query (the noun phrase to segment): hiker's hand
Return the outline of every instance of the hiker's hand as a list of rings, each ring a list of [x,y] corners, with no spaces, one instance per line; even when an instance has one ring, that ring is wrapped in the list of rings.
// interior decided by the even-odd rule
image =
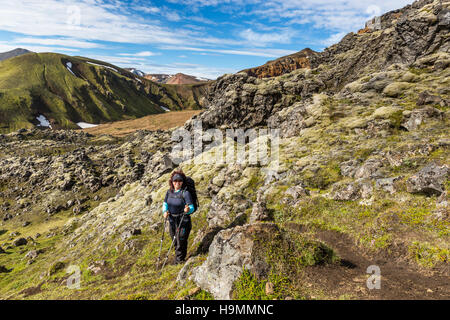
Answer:
[[[169,212],[167,211],[165,212],[164,213],[164,218],[167,219],[169,215]]]
[[[186,213],[187,213],[191,210],[190,209],[188,205],[186,205],[184,211]]]

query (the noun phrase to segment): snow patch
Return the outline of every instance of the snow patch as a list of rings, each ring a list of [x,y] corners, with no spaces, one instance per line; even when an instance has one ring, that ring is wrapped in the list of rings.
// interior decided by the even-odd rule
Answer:
[[[51,129],[52,129],[52,128],[49,121],[48,120],[44,115],[40,115],[35,119],[39,121],[39,125],[37,126],[48,127]]]
[[[93,65],[102,67],[112,70],[116,72],[117,72],[119,71],[114,68],[107,66],[94,63],[87,61],[87,63]]]
[[[141,71],[133,68],[129,70],[131,71],[130,72],[134,73],[136,75],[143,77],[145,76],[144,72]]]
[[[71,62],[67,62],[66,65],[67,70],[73,75],[76,76],[72,70],[72,64]]]
[[[92,124],[84,122],[78,122],[77,124],[80,128],[84,129],[87,128],[91,128],[99,126],[96,124]]]
[[[171,110],[163,106],[160,106],[160,108],[167,112],[170,112]]]

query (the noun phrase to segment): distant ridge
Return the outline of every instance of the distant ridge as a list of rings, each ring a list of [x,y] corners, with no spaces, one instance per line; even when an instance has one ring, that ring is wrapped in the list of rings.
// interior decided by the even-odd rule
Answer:
[[[2,53],[0,53],[0,61],[1,61],[18,56],[29,53],[31,53],[31,51],[25,49],[19,48],[6,52]]]
[[[177,74],[169,78],[166,82],[166,84],[195,84],[207,81],[207,79],[200,78],[193,76],[188,75],[181,73],[177,73]]]
[[[0,133],[6,133],[23,128],[32,128],[37,125],[57,129],[78,129],[80,122],[94,124],[138,118],[157,113],[164,113],[162,107],[172,110],[193,109],[201,108],[200,102],[206,93],[207,85],[199,84],[196,88],[181,86],[172,86],[156,83],[142,78],[131,72],[106,62],[82,57],[74,57],[53,53],[27,53],[0,62]],[[15,50],[16,54],[24,51]]]
[[[144,77],[149,80],[154,81],[152,82],[162,83],[166,83],[166,81],[173,75],[163,74],[146,74]]]

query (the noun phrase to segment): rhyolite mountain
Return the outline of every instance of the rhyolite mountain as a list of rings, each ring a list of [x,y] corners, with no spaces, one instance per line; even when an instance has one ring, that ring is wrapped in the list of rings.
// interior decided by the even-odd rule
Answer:
[[[19,48],[6,52],[2,53],[0,53],[0,61],[4,60],[18,56],[28,53],[32,52],[30,51],[25,49]]]
[[[164,83],[173,75],[163,74],[146,74],[145,77],[147,79],[156,82],[160,83]]]
[[[166,84],[175,84],[179,85],[186,84],[196,84],[208,81],[207,79],[197,77],[188,75],[182,73],[178,73],[167,79]]]
[[[200,102],[206,91],[206,86],[188,87],[179,87],[159,84],[149,81],[126,70],[105,62],[82,57],[74,57],[52,53],[27,53],[0,62],[0,132],[9,132],[22,128],[32,128],[40,123],[35,119],[42,115],[48,120],[53,128],[76,129],[78,122],[99,123],[138,118],[151,114],[165,112],[161,106],[173,110],[178,110],[192,108],[197,109],[201,107]]]
[[[191,130],[195,120],[202,120],[203,128],[280,129],[278,163],[269,159],[267,164],[220,163],[215,154],[238,147],[233,139],[226,140],[225,147],[209,146],[194,158],[178,162],[181,155],[171,152],[180,139],[173,139],[174,130],[138,131],[124,138],[91,135],[75,130],[22,130],[0,136],[0,297],[4,299],[396,299],[445,299],[449,297],[450,230],[449,209],[450,140],[448,135],[450,89],[450,2],[422,0],[380,16],[381,24],[368,24],[362,31],[348,34],[338,43],[321,52],[308,55],[308,65],[295,69],[273,68],[282,74],[271,77],[251,75],[246,72],[225,75],[214,82],[204,102],[205,110],[187,122],[182,129]],[[173,252],[162,273],[157,259],[164,225],[161,209],[171,173],[177,167],[195,180],[200,203],[199,209],[192,217],[193,228],[189,238],[188,259],[185,264],[173,264]],[[368,289],[368,278],[378,266],[381,273],[381,289]],[[67,279],[74,270],[81,273],[80,290],[67,288]],[[267,143],[264,131],[245,146]],[[164,255],[171,246],[167,235],[162,247]]]
[[[178,85],[182,85],[187,84],[185,85],[194,84],[198,84],[206,82],[211,81],[211,80],[204,78],[188,75],[182,73],[178,73],[174,75],[160,74],[147,74],[146,73],[145,78],[155,82],[169,84]]]

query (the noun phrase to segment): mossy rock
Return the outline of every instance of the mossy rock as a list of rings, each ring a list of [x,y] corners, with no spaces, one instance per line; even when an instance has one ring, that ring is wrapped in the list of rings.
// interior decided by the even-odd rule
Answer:
[[[402,110],[398,108],[389,106],[384,106],[375,110],[373,114],[372,115],[372,119],[389,119],[396,114],[397,114],[400,112],[401,115],[402,111]]]
[[[413,85],[407,82],[394,82],[385,87],[383,91],[383,94],[389,97],[393,98],[397,98],[412,86]]]
[[[64,269],[64,268],[66,264],[64,262],[60,261],[58,261],[51,266],[48,271],[48,276],[51,276],[55,274]]]

